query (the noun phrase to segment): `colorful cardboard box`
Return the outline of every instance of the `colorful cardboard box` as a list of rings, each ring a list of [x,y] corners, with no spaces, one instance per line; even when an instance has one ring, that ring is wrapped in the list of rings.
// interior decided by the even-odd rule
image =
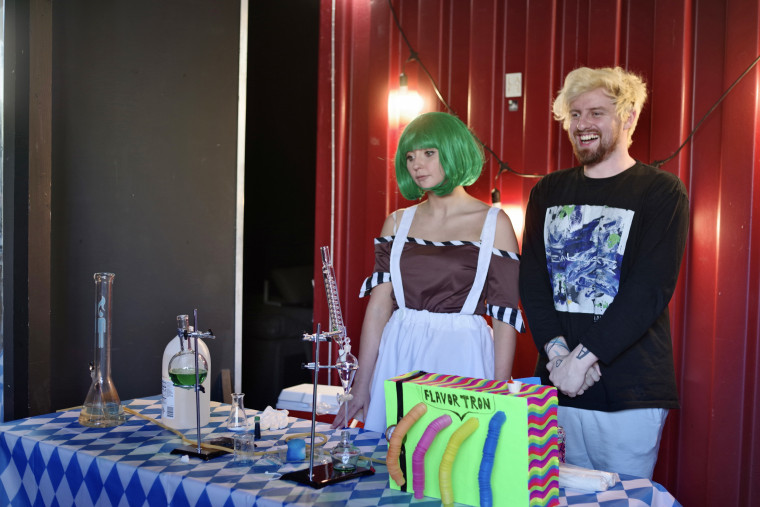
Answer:
[[[506,419],[501,427],[494,457],[490,483],[492,503],[496,506],[555,506],[559,504],[558,491],[559,465],[557,439],[557,405],[556,388],[547,386],[523,384],[510,393],[509,382],[479,379],[415,371],[385,381],[387,423],[389,427],[396,425],[411,408],[421,402],[426,403],[427,411],[408,431],[403,442],[399,462],[406,483],[401,487],[391,478],[391,488],[414,492],[412,457],[421,437],[432,421],[445,414],[450,415],[452,423],[437,434],[424,455],[424,496],[441,498],[439,472],[444,453],[452,435],[471,418],[478,419],[477,429],[461,443],[451,469],[451,482],[454,502],[476,506],[481,506],[481,494],[478,476],[491,419],[498,412],[504,412]]]

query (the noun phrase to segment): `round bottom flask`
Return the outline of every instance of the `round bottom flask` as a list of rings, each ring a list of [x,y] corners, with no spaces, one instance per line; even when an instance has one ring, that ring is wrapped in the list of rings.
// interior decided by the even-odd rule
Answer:
[[[168,370],[169,376],[175,386],[188,389],[193,389],[196,385],[196,360],[194,351],[185,349],[179,352],[173,356],[169,363]],[[197,381],[200,386],[205,380],[208,372],[208,368],[206,358],[200,353],[198,354]]]

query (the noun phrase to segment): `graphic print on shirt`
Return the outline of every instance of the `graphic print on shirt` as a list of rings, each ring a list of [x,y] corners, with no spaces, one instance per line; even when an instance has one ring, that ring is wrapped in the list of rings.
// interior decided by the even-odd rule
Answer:
[[[555,310],[564,312],[592,314],[598,317],[602,315],[614,299],[619,289],[621,265],[634,213],[630,210],[601,206],[579,205],[566,205],[547,208],[544,226],[544,240],[548,271],[552,282]]]

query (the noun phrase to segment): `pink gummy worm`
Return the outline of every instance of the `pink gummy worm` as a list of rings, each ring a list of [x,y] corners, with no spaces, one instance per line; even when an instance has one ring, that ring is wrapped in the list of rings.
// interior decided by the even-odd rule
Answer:
[[[423,498],[423,493],[425,482],[425,472],[424,463],[425,455],[434,439],[440,431],[450,425],[452,421],[450,415],[442,415],[431,422],[428,426],[419,440],[414,452],[412,460],[413,468],[413,484],[414,496],[417,500]]]

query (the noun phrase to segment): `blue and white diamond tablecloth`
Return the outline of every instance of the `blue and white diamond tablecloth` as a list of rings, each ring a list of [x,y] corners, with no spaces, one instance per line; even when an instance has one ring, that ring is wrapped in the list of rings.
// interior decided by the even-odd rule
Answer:
[[[291,482],[275,479],[276,474],[309,467],[306,462],[280,464],[277,459],[261,459],[252,466],[238,466],[229,454],[206,462],[195,458],[183,463],[181,456],[169,454],[182,443],[177,436],[146,420],[130,415],[124,425],[106,429],[85,428],[78,423],[79,409],[56,413],[0,424],[0,505],[81,506],[95,505],[110,506],[299,506],[439,506],[441,500],[429,498],[415,501],[412,494],[389,489],[387,471],[384,465],[376,465],[376,474],[317,489]],[[646,479],[623,477],[623,481],[607,492],[592,494],[561,490],[560,505],[578,507],[668,506],[679,505],[664,488]],[[260,449],[284,448],[286,436],[310,431],[310,421],[290,418],[287,429],[263,432]],[[387,443],[379,433],[352,430],[356,444],[365,456],[384,459],[387,452]],[[229,405],[213,403],[210,424],[202,429],[203,439],[232,435],[223,428],[229,411]],[[154,397],[124,402],[127,407],[154,418],[160,416],[160,399]],[[317,431],[330,436],[325,448],[333,447],[340,438],[325,424],[318,424]],[[195,430],[188,430],[185,435],[195,439]],[[249,417],[257,412],[248,409]]]

